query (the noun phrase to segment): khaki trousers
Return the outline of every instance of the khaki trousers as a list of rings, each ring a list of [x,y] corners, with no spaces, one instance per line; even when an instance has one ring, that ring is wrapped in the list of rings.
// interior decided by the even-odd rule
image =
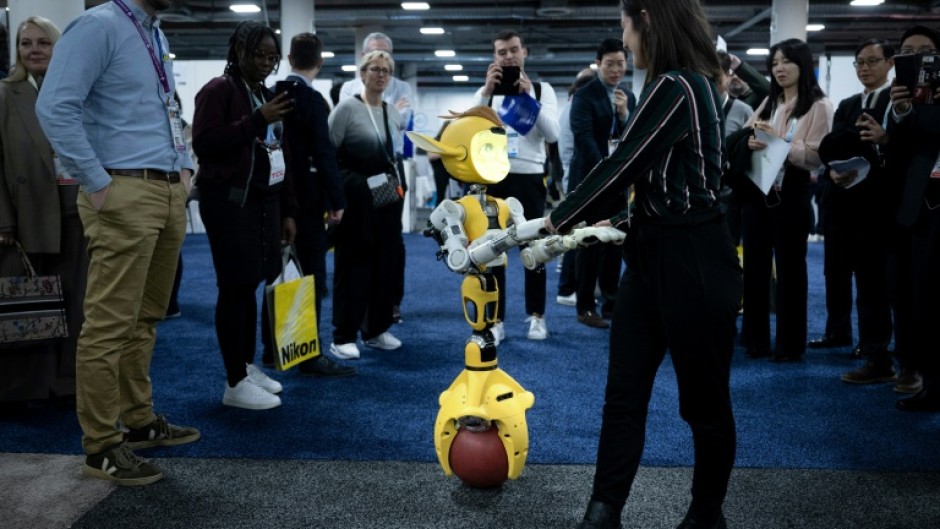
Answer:
[[[91,206],[86,193],[79,193],[78,206],[88,243],[89,271],[84,307],[85,319],[78,342],[76,365],[77,414],[83,433],[82,445],[85,454],[95,454],[121,442],[123,437],[120,427],[140,428],[155,420],[149,371],[156,335],[156,324],[164,318],[170,296],[186,224],[184,185],[115,175],[103,206],[98,212]]]

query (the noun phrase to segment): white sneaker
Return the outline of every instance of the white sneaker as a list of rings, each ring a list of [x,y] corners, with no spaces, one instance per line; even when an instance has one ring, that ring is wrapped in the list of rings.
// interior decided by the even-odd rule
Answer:
[[[247,377],[242,380],[234,387],[230,387],[226,384],[223,400],[224,405],[246,409],[257,410],[262,410],[274,408],[281,405],[281,401],[279,397],[267,391],[253,382]]]
[[[548,335],[547,329],[544,317],[535,315],[533,314],[525,320],[531,324],[528,333],[528,339],[533,340],[545,340]]]
[[[246,364],[248,379],[252,382],[273,395],[279,393],[284,389],[280,383],[266,375],[261,369],[253,364]]]
[[[400,348],[402,346],[402,342],[395,337],[389,332],[387,331],[369,340],[364,340],[364,344],[370,347],[387,350],[392,350]]]
[[[348,360],[360,358],[360,352],[354,341],[346,344],[339,344],[333,343],[330,347],[330,352],[338,358]]]
[[[558,295],[556,298],[557,303],[564,306],[576,306],[577,302],[577,296],[576,292],[566,296]]]
[[[503,341],[504,341],[506,336],[504,326],[502,321],[493,324],[490,330],[494,338],[494,345],[497,346]]]

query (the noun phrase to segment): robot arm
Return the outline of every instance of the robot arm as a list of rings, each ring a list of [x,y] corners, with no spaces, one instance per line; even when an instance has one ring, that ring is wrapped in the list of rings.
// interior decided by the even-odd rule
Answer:
[[[469,241],[463,225],[465,218],[465,211],[460,205],[451,200],[443,200],[432,212],[429,218],[429,222],[435,231],[445,257],[448,268],[457,273],[466,273],[472,265],[467,246]]]
[[[544,218],[539,218],[512,225],[506,229],[496,233],[492,236],[484,237],[475,241],[470,247],[470,258],[474,263],[481,264],[489,263],[506,252],[511,248],[536,239],[545,235]]]
[[[600,242],[608,242],[621,243],[627,234],[612,227],[587,227],[575,229],[569,235],[553,235],[533,242],[520,253],[524,266],[531,270],[536,268],[540,265],[551,260],[555,257],[579,246],[588,246]]]

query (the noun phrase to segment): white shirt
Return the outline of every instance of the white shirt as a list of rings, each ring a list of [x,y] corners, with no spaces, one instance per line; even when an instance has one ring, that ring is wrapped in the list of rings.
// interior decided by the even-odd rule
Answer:
[[[558,141],[560,128],[559,124],[557,99],[554,89],[547,83],[541,82],[541,96],[539,100],[541,107],[535,126],[528,133],[520,138],[518,155],[510,160],[510,172],[522,174],[544,174],[544,164],[546,157],[545,142],[553,143]],[[490,100],[482,96],[483,86],[476,93],[477,104],[486,106]],[[493,96],[493,109],[499,109],[505,96]],[[529,95],[535,98],[534,86],[530,88]]]

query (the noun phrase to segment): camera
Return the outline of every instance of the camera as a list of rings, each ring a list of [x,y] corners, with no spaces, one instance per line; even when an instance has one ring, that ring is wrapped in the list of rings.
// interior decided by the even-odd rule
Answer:
[[[494,89],[493,95],[501,95],[505,96],[510,95],[516,95],[519,93],[519,89],[516,83],[519,80],[521,71],[519,66],[503,66],[500,83]]]

